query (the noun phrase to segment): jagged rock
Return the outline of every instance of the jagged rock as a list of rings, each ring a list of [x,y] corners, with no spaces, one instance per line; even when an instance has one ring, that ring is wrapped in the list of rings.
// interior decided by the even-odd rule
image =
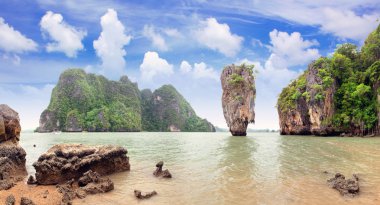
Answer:
[[[34,177],[35,176],[30,175],[28,179],[27,184],[33,185],[31,184],[36,184],[37,182]]]
[[[36,205],[33,201],[25,197],[21,197],[21,200],[20,205]]]
[[[114,189],[114,185],[112,181],[108,178],[101,178],[99,174],[90,170],[88,172],[84,173],[82,177],[78,179],[78,185],[82,188],[79,188],[83,190],[88,194],[92,194],[103,193],[108,192]]]
[[[254,110],[255,104],[255,97],[256,93],[255,84],[255,80],[252,72],[252,68],[249,68],[243,64],[244,65],[239,66],[231,65],[225,67],[221,75],[221,81],[223,92],[222,99],[223,113],[228,126],[232,135],[235,136],[246,136],[246,130],[249,123],[254,123],[255,114]]]
[[[328,180],[328,182],[332,188],[333,188],[339,191],[341,195],[346,196],[354,196],[358,194],[360,189],[359,186],[359,180],[358,176],[354,174],[352,179],[345,179],[345,176],[339,173],[336,173],[334,177]]]
[[[156,165],[156,169],[153,174],[154,176],[159,177],[168,178],[172,178],[172,176],[168,169],[167,169],[163,171],[162,172],[162,168],[164,164],[164,162],[162,161],[158,162]]]
[[[15,203],[15,198],[12,194],[10,195],[6,198],[5,205],[14,205]]]
[[[79,197],[77,198],[82,199],[86,197],[87,195],[85,190],[79,188],[79,189],[76,190],[76,197]]]
[[[61,204],[71,204],[71,202],[74,198],[75,200],[76,194],[75,189],[73,185],[75,181],[74,180],[73,178],[65,183],[60,185],[57,185],[57,188],[58,192],[62,194],[62,199]]]
[[[38,184],[48,185],[53,184],[63,183],[71,179],[77,180],[87,171],[92,170],[102,175],[112,174],[111,173],[130,170],[129,158],[127,156],[127,151],[124,147],[108,145],[98,146],[91,146],[79,144],[60,144],[54,146],[39,157],[38,161],[33,164],[36,170],[36,179]]]
[[[18,142],[20,138],[21,127],[19,117],[17,112],[12,109],[7,105],[1,104],[0,107],[0,191],[6,189],[4,190],[11,188],[15,183],[15,182],[19,181],[27,174],[25,165],[26,159],[25,160],[26,153],[24,149],[20,146]]]
[[[136,198],[141,199],[147,199],[153,197],[151,196],[157,195],[157,192],[156,191],[148,192],[142,192],[139,190],[134,190],[134,194]]]

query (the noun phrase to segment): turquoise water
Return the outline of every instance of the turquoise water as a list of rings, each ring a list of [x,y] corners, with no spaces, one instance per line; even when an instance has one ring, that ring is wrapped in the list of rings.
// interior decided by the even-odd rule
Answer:
[[[22,133],[21,138],[21,144],[27,152],[27,168],[29,173],[34,173],[33,162],[50,147],[58,143],[109,144],[124,146],[128,151],[132,171],[115,174],[109,177],[115,182],[115,190],[109,193],[86,197],[82,200],[76,200],[73,204],[343,204],[380,204],[380,138],[353,138],[297,136],[281,136],[277,133],[249,133],[247,137],[233,137],[228,133],[146,133],[64,133],[60,134]],[[356,172],[360,176],[361,193],[358,197],[352,198],[341,197],[338,192],[328,187],[326,181],[336,172],[340,172],[348,176]],[[161,160],[165,162],[164,168],[168,168],[173,175],[173,179],[158,179],[152,175],[156,162]],[[134,189],[145,191],[157,190],[158,195],[148,200],[138,201],[133,194]],[[332,174],[324,174],[323,171],[327,171]]]

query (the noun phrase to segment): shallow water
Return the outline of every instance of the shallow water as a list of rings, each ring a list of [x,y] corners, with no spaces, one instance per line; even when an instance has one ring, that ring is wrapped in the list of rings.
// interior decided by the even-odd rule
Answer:
[[[214,204],[258,204],[262,205],[303,204],[325,205],[330,204],[380,204],[380,138],[353,138],[297,136],[281,136],[277,133],[249,133],[247,137],[233,137],[228,133],[63,133],[58,135],[52,134],[22,133],[21,142],[27,153],[27,168],[29,173],[34,173],[33,162],[44,152],[53,145],[59,143],[108,144],[120,145],[127,148],[132,171],[115,174],[109,177],[115,182],[115,190],[109,193],[86,197],[82,200],[76,200],[74,204]],[[326,180],[338,171],[349,177],[355,172],[360,176],[361,194],[354,198],[341,197],[338,192],[327,186]],[[157,179],[152,174],[155,168],[155,163],[161,160],[165,162],[164,168],[168,168],[173,175],[173,179]],[[133,189],[145,191],[157,190],[158,194],[151,199],[140,201],[134,198]],[[324,174],[323,171],[327,171],[332,174]]]

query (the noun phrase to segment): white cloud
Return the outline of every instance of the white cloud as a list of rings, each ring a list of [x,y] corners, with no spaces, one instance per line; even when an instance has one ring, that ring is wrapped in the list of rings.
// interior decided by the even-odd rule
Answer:
[[[187,61],[182,61],[180,65],[180,71],[185,74],[191,74],[195,79],[206,78],[210,78],[216,80],[218,80],[218,73],[211,67],[207,66],[207,64],[203,62],[198,63],[194,63],[194,64],[193,68]]]
[[[8,24],[7,23],[6,24],[4,19],[0,17],[0,49],[6,52],[19,54],[24,52],[37,50],[37,45],[34,41],[30,39],[25,36]]]
[[[108,9],[107,13],[102,16],[100,22],[102,29],[102,31],[98,39],[93,41],[93,46],[96,51],[97,56],[101,58],[102,62],[103,72],[110,77],[114,77],[123,74],[126,63],[124,57],[126,54],[124,47],[130,43],[132,37],[125,34],[125,29],[123,25],[119,20],[116,11],[112,9]]]
[[[226,24],[219,24],[215,18],[209,18],[204,21],[201,21],[198,30],[195,31],[195,36],[199,43],[204,45],[213,50],[215,50],[225,55],[225,56],[232,57],[236,55],[240,51],[244,38],[235,34],[231,34],[230,27]]]
[[[192,66],[186,61],[182,61],[180,65],[180,71],[183,73],[187,73],[191,72],[192,68]]]
[[[182,35],[177,29],[171,28],[167,28],[162,31],[168,36],[170,37],[174,37],[178,38],[183,36]]]
[[[165,40],[162,36],[162,35],[158,33],[155,29],[153,25],[145,25],[143,30],[143,34],[144,36],[152,41],[152,45],[156,48],[162,51],[166,51],[168,50],[168,46],[166,44]]]
[[[357,40],[364,40],[368,35],[371,32],[375,29],[378,24],[377,20],[380,15],[369,15],[365,14],[361,16],[356,15],[353,11],[341,11],[330,8],[324,8],[323,12],[326,19],[321,25],[321,30],[324,32],[331,33],[339,37],[352,39]]]
[[[270,0],[262,1],[256,0],[252,1],[238,0],[234,1],[220,0],[218,1],[210,2],[207,6],[219,11],[229,13],[233,12],[234,16],[237,12],[241,15],[251,16],[254,15],[260,15],[278,20],[284,19],[282,20],[293,22],[299,24],[319,27],[322,32],[330,33],[340,38],[346,39],[346,38],[359,41],[363,41],[369,33],[375,29],[378,24],[379,23],[375,20],[379,18],[379,4],[378,0],[354,0],[350,1],[344,0],[320,0],[316,1],[310,0],[305,1],[293,0]]]
[[[47,44],[46,48],[47,52],[63,52],[68,57],[76,57],[78,51],[85,49],[82,43],[82,40],[87,34],[85,30],[78,29],[68,24],[63,20],[63,16],[58,13],[53,13],[52,11],[48,11],[41,19],[40,23],[41,29],[43,33],[48,35],[53,42]]]
[[[165,59],[160,58],[157,52],[153,52],[149,51],[145,53],[143,61],[141,65],[140,64],[140,69],[142,77],[145,80],[150,80],[154,77],[160,75],[168,76],[172,74],[173,74],[173,65],[169,64]]]
[[[311,48],[320,44],[315,40],[303,40],[299,32],[294,32],[290,34],[283,32],[278,31],[275,29],[269,33],[271,46],[269,46],[270,51],[272,52],[269,58],[265,64],[265,67],[272,67],[276,69],[282,69],[298,65],[303,65],[310,62],[312,60],[314,60],[320,56],[318,49]]]
[[[211,67],[207,67],[207,65],[203,62],[199,63],[194,63],[194,67],[193,74],[195,78],[210,78],[216,80],[218,80],[218,75],[216,71]]]

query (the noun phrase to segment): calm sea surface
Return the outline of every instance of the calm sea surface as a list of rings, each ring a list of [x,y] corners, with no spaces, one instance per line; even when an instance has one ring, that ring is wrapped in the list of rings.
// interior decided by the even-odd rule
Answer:
[[[27,152],[27,168],[30,173],[34,173],[33,163],[42,153],[55,144],[60,143],[80,143],[93,145],[108,144],[120,145],[126,148],[130,157],[131,171],[109,176],[115,182],[115,190],[105,194],[89,196],[82,200],[75,200],[74,204],[173,204],[258,204],[262,205],[301,204],[325,205],[332,204],[380,204],[380,138],[353,138],[297,136],[281,136],[277,133],[249,133],[247,137],[233,137],[228,133],[69,133],[55,134],[21,133],[21,144]],[[361,194],[354,198],[345,198],[340,196],[338,192],[328,187],[326,181],[333,174],[324,174],[323,170],[331,173],[340,172],[349,177],[355,172],[360,176]],[[156,179],[152,174],[155,169],[155,163],[161,160],[165,161],[164,168],[168,168],[173,175],[172,179]],[[158,195],[148,200],[138,201],[133,194],[134,189],[145,191],[157,190]]]

